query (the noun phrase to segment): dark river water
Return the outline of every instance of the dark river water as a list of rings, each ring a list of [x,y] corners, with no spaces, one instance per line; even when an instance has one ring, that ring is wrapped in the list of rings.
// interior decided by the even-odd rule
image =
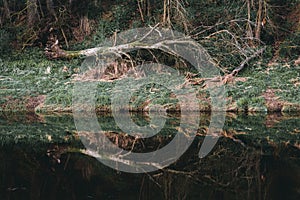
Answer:
[[[112,115],[99,115],[97,119],[102,131],[98,134],[87,131],[77,131],[72,115],[40,115],[4,113],[0,115],[0,199],[41,199],[45,200],[50,199],[163,199],[169,200],[212,199],[300,199],[300,115],[266,114],[255,115],[227,113],[225,122],[220,131],[210,137],[215,138],[213,147],[206,156],[199,158],[199,152],[205,141],[206,135],[210,130],[211,118],[209,114],[200,114],[200,120],[196,127],[196,132],[190,127],[182,127],[181,120],[182,116],[178,114],[168,114],[164,116],[165,122],[163,127],[158,134],[148,138],[134,137],[119,127]],[[113,144],[124,150],[126,156],[132,153],[144,154],[158,150],[170,144],[177,147],[182,144],[172,143],[178,134],[183,134],[192,139],[189,144],[187,149],[175,159],[165,166],[169,159],[162,160],[159,164],[152,163],[152,157],[147,159],[146,165],[156,166],[158,170],[141,173],[132,173],[124,172],[126,165],[132,166],[138,163],[127,163],[123,160],[116,160],[104,163],[111,158],[101,153],[101,138],[105,137]],[[132,114],[129,119],[140,127],[150,125],[149,116],[138,114]],[[190,114],[190,119],[194,119],[194,114]]]

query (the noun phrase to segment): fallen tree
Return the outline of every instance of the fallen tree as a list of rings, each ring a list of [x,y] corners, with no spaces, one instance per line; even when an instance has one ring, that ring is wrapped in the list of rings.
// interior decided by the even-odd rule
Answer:
[[[108,46],[101,46],[93,48],[76,51],[69,51],[63,50],[55,36],[51,34],[48,41],[47,45],[45,49],[45,54],[49,59],[72,58],[83,56],[96,56],[102,54],[111,53],[121,55],[132,50],[139,49],[147,49],[151,50],[158,49],[176,55],[176,53],[169,47],[172,45],[180,45],[184,44],[186,45],[195,46],[194,41],[187,36],[183,36],[182,34],[171,31],[168,29],[157,29],[158,24],[150,29],[147,28],[143,29],[134,29],[136,33],[133,31],[129,31],[124,34],[120,36],[115,35],[112,41],[107,41],[103,42]],[[174,35],[167,35],[171,33]],[[132,39],[130,34],[132,34]],[[128,42],[125,40],[129,40]],[[118,43],[122,43],[118,45]]]
[[[130,30],[120,35],[115,34],[113,38],[104,42],[102,46],[76,51],[70,51],[64,50],[55,36],[51,34],[45,49],[45,55],[50,59],[61,59],[66,58],[70,59],[82,56],[85,57],[94,56],[98,57],[104,55],[114,55],[120,58],[123,56],[132,59],[128,53],[131,51],[140,49],[153,50],[160,50],[176,57],[181,57],[174,49],[180,49],[179,51],[191,50],[194,57],[200,57],[206,61],[210,62],[216,65],[214,61],[210,58],[205,49],[190,37],[172,31],[168,29],[164,29],[158,28],[159,23],[156,26],[148,28]],[[230,34],[234,40],[234,45],[241,53],[245,58],[236,68],[229,73],[225,73],[224,77],[209,77],[214,81],[223,81],[223,83],[229,82],[232,77],[237,75],[251,60],[261,55],[267,47],[264,47],[259,49],[251,48],[247,45],[246,49],[242,49],[242,44],[239,43],[237,37],[226,30],[227,31],[220,31],[216,34],[224,32]],[[203,55],[195,55],[199,51],[199,47]],[[193,65],[197,65],[200,63],[190,63]]]

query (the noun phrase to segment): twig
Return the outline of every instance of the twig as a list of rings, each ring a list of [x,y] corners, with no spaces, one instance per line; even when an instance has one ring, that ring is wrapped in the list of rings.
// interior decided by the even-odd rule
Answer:
[[[256,23],[252,23],[254,22],[247,20],[249,19],[245,19],[241,18],[242,19],[236,19],[228,21],[222,22],[217,23],[211,26],[206,26],[207,28],[201,31],[196,33],[193,35],[191,36],[194,37],[198,36],[202,34],[203,34],[203,33],[208,31],[221,25],[226,24],[241,22],[245,22],[245,21],[249,23],[250,24],[254,25]],[[190,32],[193,32],[199,28],[198,26],[197,28],[196,28]]]
[[[139,40],[140,43],[142,41],[149,36],[153,31],[154,29],[155,31],[156,27],[161,23],[157,23],[154,27],[152,27],[150,31],[140,39]]]
[[[138,7],[140,14],[142,22],[144,23],[144,18],[142,9],[140,4],[140,0],[137,0],[138,4]]]
[[[62,28],[61,27],[61,31],[65,41],[67,48],[69,48],[69,46],[68,41],[64,32]]]

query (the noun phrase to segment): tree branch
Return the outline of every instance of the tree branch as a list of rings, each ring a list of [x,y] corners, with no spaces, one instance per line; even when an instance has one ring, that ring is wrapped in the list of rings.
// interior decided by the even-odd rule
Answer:
[[[265,52],[266,47],[264,47],[255,52],[250,57],[246,57],[246,58],[240,65],[240,66],[235,69],[231,72],[231,75],[235,76],[236,75],[241,71],[250,60],[258,56],[263,53],[264,50]]]
[[[62,49],[57,40],[55,36],[51,35],[48,40],[45,50],[45,54],[49,59],[72,58],[82,56],[88,57],[89,56],[95,56],[100,54],[113,53],[127,52],[134,49],[159,49],[163,51],[169,50],[170,52],[168,53],[175,53],[168,49],[168,45],[173,44],[181,44],[183,43],[189,45],[192,41],[187,37],[180,37],[162,40],[153,41],[144,41],[147,36],[155,30],[156,26],[151,29],[148,33],[139,39],[137,39],[134,41],[119,45],[115,46],[104,46],[87,49],[76,51],[67,51]]]

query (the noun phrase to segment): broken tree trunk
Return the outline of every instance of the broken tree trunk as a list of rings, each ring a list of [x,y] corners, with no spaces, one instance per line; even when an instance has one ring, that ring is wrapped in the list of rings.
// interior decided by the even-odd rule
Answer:
[[[177,56],[177,54],[170,47],[177,44],[184,44],[192,46],[196,46],[190,38],[185,36],[164,38],[165,37],[151,39],[151,33],[157,30],[155,25],[151,30],[135,40],[127,42],[123,44],[116,45],[116,37],[110,46],[101,46],[93,48],[76,51],[69,51],[63,50],[56,37],[52,35],[48,38],[48,42],[45,49],[45,55],[50,59],[69,58],[73,58],[82,56],[86,57],[91,56],[104,55],[108,53],[112,53],[119,56],[126,55],[126,52],[137,49],[151,49],[149,50],[158,49],[164,51]],[[158,34],[164,34],[163,32]]]
[[[51,59],[66,58],[72,58],[82,56],[86,57],[90,56],[94,56],[112,54],[117,55],[119,58],[123,55],[130,57],[127,53],[133,50],[140,49],[145,49],[152,50],[157,49],[166,52],[175,56],[182,56],[172,49],[174,48],[176,49],[178,48],[188,54],[192,53],[194,55],[188,55],[201,60],[196,60],[202,63],[201,59],[204,59],[204,61],[209,62],[208,58],[209,56],[203,48],[199,47],[197,43],[186,36],[170,36],[170,32],[161,32],[154,27],[149,31],[144,33],[138,37],[137,34],[131,35],[129,36],[137,39],[131,40],[117,45],[116,36],[110,46],[103,46],[87,49],[76,51],[67,51],[62,49],[57,40],[56,37],[52,36],[49,38],[49,42],[45,50],[45,54]],[[266,47],[264,47],[254,52],[243,61],[241,63],[237,68],[232,71],[232,73],[228,74],[223,77],[223,81],[227,82],[227,79],[237,75],[248,63],[251,60],[257,57],[263,53]],[[153,39],[151,33],[155,32],[157,34]],[[203,65],[202,68],[206,68],[206,70],[211,70],[207,68]],[[168,35],[168,37],[163,37],[164,34]],[[200,64],[196,62],[191,64]],[[219,81],[219,77],[214,77],[217,78]],[[202,54],[204,55],[199,55],[199,53]]]

